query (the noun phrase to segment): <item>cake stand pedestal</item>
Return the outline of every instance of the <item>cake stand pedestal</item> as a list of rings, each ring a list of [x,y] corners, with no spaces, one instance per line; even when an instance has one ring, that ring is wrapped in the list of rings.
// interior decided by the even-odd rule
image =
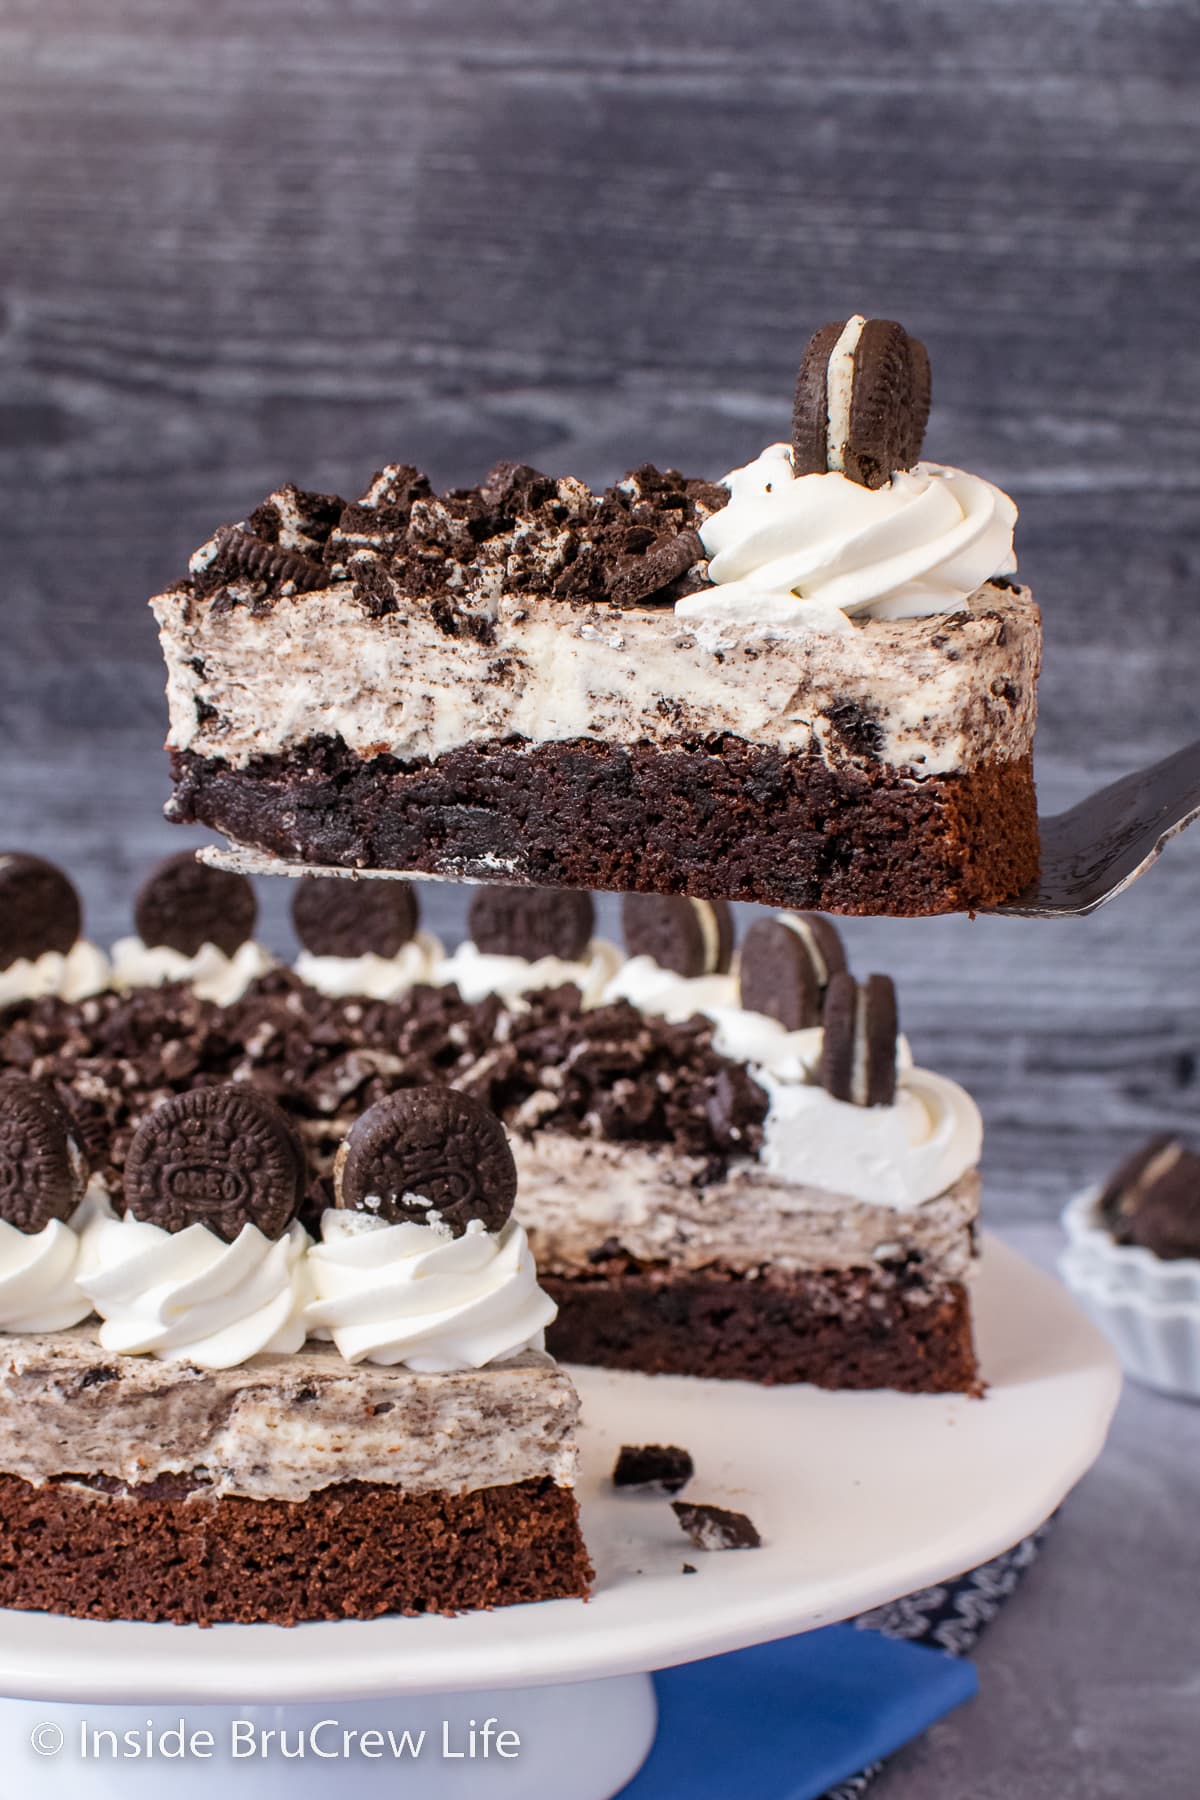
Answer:
[[[608,1800],[636,1771],[654,1736],[650,1671],[828,1624],[964,1571],[1007,1548],[1044,1521],[1100,1453],[1120,1388],[1114,1353],[1063,1288],[994,1240],[986,1239],[974,1301],[987,1398],[839,1393],[576,1370],[584,1405],[580,1492],[585,1532],[598,1572],[590,1603],[562,1601],[463,1616],[269,1627],[136,1625],[0,1611],[0,1731],[11,1789],[27,1800],[215,1794],[306,1800],[319,1795],[520,1796],[520,1800]],[[620,1444],[658,1441],[685,1444],[697,1464],[688,1496],[749,1512],[765,1540],[755,1552],[706,1554],[691,1547],[662,1498],[616,1494],[607,1480]]]

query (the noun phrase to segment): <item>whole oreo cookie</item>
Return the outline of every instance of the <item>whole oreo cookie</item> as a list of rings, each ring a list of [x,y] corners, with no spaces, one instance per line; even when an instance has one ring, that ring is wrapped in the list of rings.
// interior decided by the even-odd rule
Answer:
[[[292,919],[296,934],[304,948],[315,956],[354,958],[370,953],[385,958],[394,957],[416,934],[419,914],[416,893],[410,883],[401,880],[304,877],[297,885],[292,904]]]
[[[861,985],[849,974],[841,971],[831,979],[824,1004],[821,1083],[834,1098],[860,1106],[891,1105],[895,1099],[898,1020],[894,983],[885,975],[873,974]]]
[[[131,1141],[124,1172],[125,1209],[135,1218],[176,1234],[197,1223],[231,1244],[246,1223],[255,1225],[268,1239],[282,1236],[298,1210],[307,1181],[302,1147],[281,1110],[262,1094],[240,1083],[195,1089],[165,1101],[143,1121]]]
[[[833,924],[821,915],[808,913],[781,913],[752,925],[742,944],[739,960],[740,997],[743,1008],[775,1019],[791,1032],[820,1024],[824,994],[832,977],[845,971],[846,961],[842,939]]]
[[[197,861],[193,852],[185,850],[166,859],[149,876],[135,899],[135,927],[146,947],[166,947],[194,957],[207,942],[231,957],[253,934],[258,909],[253,887],[243,875],[211,868]]]
[[[87,1167],[69,1116],[50,1088],[16,1073],[0,1076],[0,1217],[23,1233],[34,1235],[55,1220],[67,1221],[81,1200],[87,1184]]]
[[[79,937],[82,917],[79,896],[67,876],[53,864],[38,857],[20,852],[0,852],[0,971],[20,960],[35,960],[46,952],[68,953]]]
[[[840,470],[851,480],[870,489],[884,486],[895,471],[910,468],[919,458],[932,396],[928,352],[897,321],[856,317],[824,326],[812,337],[801,362],[794,404],[792,441],[794,469],[797,475]]]
[[[726,902],[697,900],[679,896],[628,894],[622,900],[622,926],[626,949],[631,957],[646,955],[665,969],[688,979],[729,970],[734,944],[733,914]]]
[[[515,1165],[504,1127],[491,1111],[456,1090],[432,1085],[401,1090],[370,1107],[353,1125],[339,1154],[335,1174],[337,1206],[367,1212],[388,1222],[428,1223],[434,1213],[460,1237],[473,1219],[481,1221],[489,1232],[499,1231],[510,1216],[518,1187]]]
[[[484,954],[516,956],[531,961],[548,956],[572,963],[582,958],[594,930],[594,906],[591,894],[585,891],[488,886],[475,889],[469,908],[468,929],[475,947]]]

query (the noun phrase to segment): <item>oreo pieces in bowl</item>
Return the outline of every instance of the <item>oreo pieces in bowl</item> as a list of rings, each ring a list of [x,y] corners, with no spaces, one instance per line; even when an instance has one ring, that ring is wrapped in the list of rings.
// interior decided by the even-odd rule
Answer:
[[[800,367],[794,404],[792,440],[794,471],[798,475],[839,471],[863,487],[884,487],[895,471],[910,468],[919,458],[932,395],[928,352],[897,321],[855,317],[823,326],[809,342]]]
[[[565,962],[578,962],[586,950],[594,929],[594,907],[591,894],[585,891],[486,886],[476,889],[470,904],[468,926],[472,941],[482,954],[515,956],[532,962],[549,956]]]
[[[0,1217],[24,1234],[35,1235],[55,1220],[66,1221],[83,1198],[87,1180],[87,1166],[70,1118],[51,1089],[22,1075],[8,1074],[0,1078]]]
[[[836,974],[829,985],[824,1004],[821,1083],[835,1099],[861,1106],[891,1105],[895,1099],[898,1020],[895,987],[889,976],[873,974],[861,985],[849,973]]]
[[[0,852],[0,971],[20,960],[34,961],[45,953],[67,954],[76,942],[81,930],[82,915],[78,894],[67,876],[53,864],[39,857],[19,852]]]
[[[517,1173],[504,1127],[488,1109],[456,1090],[432,1085],[398,1091],[372,1106],[353,1125],[343,1145],[335,1171],[337,1206],[367,1212],[389,1223],[431,1223],[436,1218],[461,1237],[472,1220],[480,1220],[489,1232],[499,1232],[511,1214],[517,1190]]]
[[[1176,1138],[1161,1136],[1154,1138],[1117,1170],[1098,1201],[1098,1209],[1117,1244],[1138,1246],[1166,1261],[1200,1258],[1200,1157]]]
[[[367,954],[391,959],[416,935],[419,914],[416,893],[410,883],[401,880],[304,877],[298,884],[292,903],[292,919],[296,934],[305,950],[316,956],[354,958]]]
[[[240,874],[211,868],[197,861],[193,852],[183,851],[163,861],[146,880],[135,900],[135,928],[148,948],[167,947],[191,958],[209,942],[230,957],[252,936],[257,915],[257,903],[251,883]]]
[[[132,1139],[124,1171],[125,1209],[135,1218],[177,1234],[193,1224],[201,1224],[230,1244],[246,1224],[255,1225],[268,1239],[282,1237],[298,1210],[307,1180],[302,1147],[282,1112],[265,1096],[243,1084],[231,1084],[192,1090],[167,1100],[145,1119]]]
[[[790,1032],[820,1025],[824,995],[832,977],[845,971],[846,961],[842,940],[835,926],[821,915],[808,913],[782,913],[753,923],[742,944],[739,959],[739,989],[742,1008],[774,1018]]]
[[[728,971],[732,958],[734,942],[733,914],[725,901],[705,901],[676,896],[628,894],[622,900],[622,925],[626,949],[631,957],[646,955],[663,968],[687,979]]]

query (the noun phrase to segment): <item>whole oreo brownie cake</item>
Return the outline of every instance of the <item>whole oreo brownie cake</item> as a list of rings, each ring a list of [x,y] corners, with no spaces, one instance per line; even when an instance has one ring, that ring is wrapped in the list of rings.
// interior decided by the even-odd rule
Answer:
[[[627,958],[594,940],[588,896],[480,889],[471,913],[480,941],[414,972],[391,912],[380,919],[374,884],[319,883],[299,910],[312,943],[360,946],[359,957],[314,956],[309,966],[326,990],[277,965],[216,1000],[191,979],[113,988],[79,999],[47,995],[35,961],[24,964],[31,996],[0,1010],[0,1066],[43,1085],[67,1115],[99,1189],[120,1212],[141,1177],[137,1134],[166,1107],[190,1108],[213,1084],[279,1108],[303,1147],[308,1179],[298,1218],[315,1236],[336,1213],[335,1200],[366,1196],[358,1169],[363,1119],[434,1083],[504,1121],[520,1183],[515,1210],[560,1316],[548,1326],[549,1349],[565,1359],[657,1372],[931,1392],[977,1387],[968,1291],[979,1190],[980,1118],[969,1097],[949,1080],[911,1066],[888,980],[855,983],[830,921],[791,913],[758,921],[735,957],[732,919],[724,903],[639,895],[626,904]],[[31,1298],[32,1248],[0,1233],[12,1261],[11,1312],[0,1262],[0,1328],[26,1330],[34,1299],[58,1300],[53,1281]],[[130,1351],[148,1348],[136,1290],[130,1298]],[[415,897],[396,901],[415,934]],[[348,915],[356,896],[364,904],[360,931]],[[309,1277],[325,1252],[304,1256]]]
[[[190,980],[12,1002],[0,1014],[0,1605],[108,1619],[275,1622],[459,1609],[586,1594],[590,1573],[573,1491],[577,1395],[542,1345],[555,1305],[540,1288],[523,1227],[511,1215],[518,1177],[504,1126],[479,1100],[446,1086],[435,1048],[445,1037],[413,1012],[407,1054],[387,1057],[361,1007],[335,1050],[337,1006],[283,974],[249,978],[239,1002],[204,999]],[[252,922],[249,888],[201,871],[182,910],[206,947],[235,913]],[[5,935],[19,907],[0,911],[0,965],[23,966],[36,990],[43,956],[70,957],[63,917]],[[46,879],[44,866],[24,869],[30,896]],[[179,872],[163,871],[157,893],[173,893]],[[139,905],[139,922],[152,933],[153,906]]]
[[[416,467],[389,464],[356,502],[284,487],[194,553],[187,577],[152,601],[167,662],[174,820],[209,824],[240,846],[294,863],[745,900],[828,912],[926,914],[997,904],[1031,883],[1039,865],[1032,754],[1041,623],[1029,592],[1012,577],[1014,504],[986,480],[919,458],[931,391],[926,353],[896,322],[856,316],[817,332],[799,370],[792,437],[716,483],[641,466],[608,490],[502,463],[477,487],[436,494]]]

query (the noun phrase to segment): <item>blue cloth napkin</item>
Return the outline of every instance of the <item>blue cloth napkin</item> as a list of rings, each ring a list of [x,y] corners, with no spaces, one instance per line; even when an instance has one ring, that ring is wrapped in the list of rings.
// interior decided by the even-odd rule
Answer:
[[[654,1676],[660,1715],[656,1741],[642,1770],[621,1793],[620,1800],[728,1800],[741,1793],[758,1800],[813,1800],[927,1730],[932,1723],[975,1694],[978,1682],[971,1663],[937,1650],[843,1624],[658,1673]]]

